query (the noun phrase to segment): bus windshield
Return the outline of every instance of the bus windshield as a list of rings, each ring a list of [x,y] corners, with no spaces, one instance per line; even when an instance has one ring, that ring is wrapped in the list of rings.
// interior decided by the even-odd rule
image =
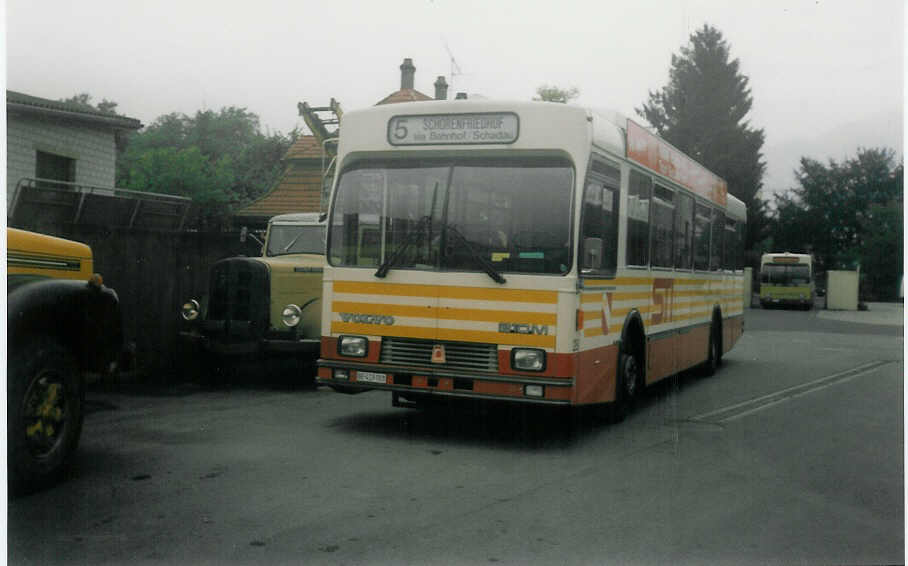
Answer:
[[[342,172],[338,181],[330,231],[329,260],[332,265],[392,269],[447,270],[563,274],[571,268],[571,218],[573,169],[566,159],[519,158],[420,160],[373,160],[360,162]]]
[[[325,233],[326,229],[324,225],[305,225],[273,224],[268,236],[266,255],[271,256],[305,253],[312,254],[324,254],[325,240]]]
[[[790,286],[795,286],[806,285],[810,283],[810,271],[808,265],[796,265],[764,264],[762,272],[761,281],[770,284]]]

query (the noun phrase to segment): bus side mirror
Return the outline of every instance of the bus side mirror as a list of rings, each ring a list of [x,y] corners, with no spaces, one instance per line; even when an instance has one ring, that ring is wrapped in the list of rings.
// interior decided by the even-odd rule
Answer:
[[[603,240],[600,238],[595,238],[589,237],[583,239],[583,247],[584,251],[582,269],[600,269],[602,265],[602,260]]]

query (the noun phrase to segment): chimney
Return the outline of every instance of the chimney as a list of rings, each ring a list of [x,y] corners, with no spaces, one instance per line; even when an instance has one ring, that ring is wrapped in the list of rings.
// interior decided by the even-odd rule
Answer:
[[[435,88],[435,100],[447,100],[447,92],[448,86],[444,76],[438,76],[434,84]]]
[[[414,83],[415,67],[412,62],[412,58],[405,58],[403,62],[400,66],[401,74],[401,90],[414,88]]]

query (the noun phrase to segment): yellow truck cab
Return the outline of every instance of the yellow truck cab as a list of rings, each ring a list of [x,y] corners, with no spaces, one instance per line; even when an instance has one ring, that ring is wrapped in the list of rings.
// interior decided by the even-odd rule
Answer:
[[[85,374],[113,372],[123,345],[122,321],[118,298],[114,290],[104,286],[100,275],[95,274],[91,248],[85,244],[41,234],[10,228],[7,232],[8,346],[7,419],[9,485],[12,492],[30,491],[49,484],[58,478],[78,444],[83,420]]]
[[[218,261],[211,267],[208,292],[201,300],[192,299],[184,304],[181,312],[185,326],[181,336],[201,351],[204,376],[211,379],[235,357],[293,357],[314,361],[320,346],[321,281],[324,264],[325,226],[318,213],[296,213],[275,216],[269,222],[260,257],[233,257]]]

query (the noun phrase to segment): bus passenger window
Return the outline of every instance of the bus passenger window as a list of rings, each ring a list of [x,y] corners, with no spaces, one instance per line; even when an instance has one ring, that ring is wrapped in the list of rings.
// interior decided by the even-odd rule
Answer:
[[[679,194],[677,206],[675,210],[676,215],[675,222],[675,268],[680,269],[690,270],[692,266],[693,218],[694,203],[692,196],[685,194]]]
[[[710,238],[711,209],[705,205],[695,204],[694,231],[694,268],[697,270],[709,270]]]
[[[745,254],[746,224],[742,221],[736,222],[737,244],[737,248],[735,251],[735,270],[743,270],[745,265]]]
[[[712,210],[711,231],[711,240],[710,271],[716,271],[721,270],[721,260],[723,251],[724,229],[725,218],[722,213],[714,209]]]
[[[609,276],[614,275],[617,266],[618,206],[620,179],[619,168],[594,160],[591,174],[585,187],[581,225],[581,254],[579,259],[581,271]]]
[[[649,262],[649,229],[650,207],[652,188],[652,178],[631,170],[627,208],[627,240],[626,261],[628,265],[639,266],[647,266]]]
[[[736,255],[739,245],[737,241],[736,222],[730,218],[726,218],[725,227],[725,241],[723,257],[723,268],[732,271],[736,269]]]
[[[675,205],[674,200],[675,195],[673,191],[655,184],[653,197],[652,222],[653,247],[652,254],[652,266],[671,268],[673,263],[673,226]]]

